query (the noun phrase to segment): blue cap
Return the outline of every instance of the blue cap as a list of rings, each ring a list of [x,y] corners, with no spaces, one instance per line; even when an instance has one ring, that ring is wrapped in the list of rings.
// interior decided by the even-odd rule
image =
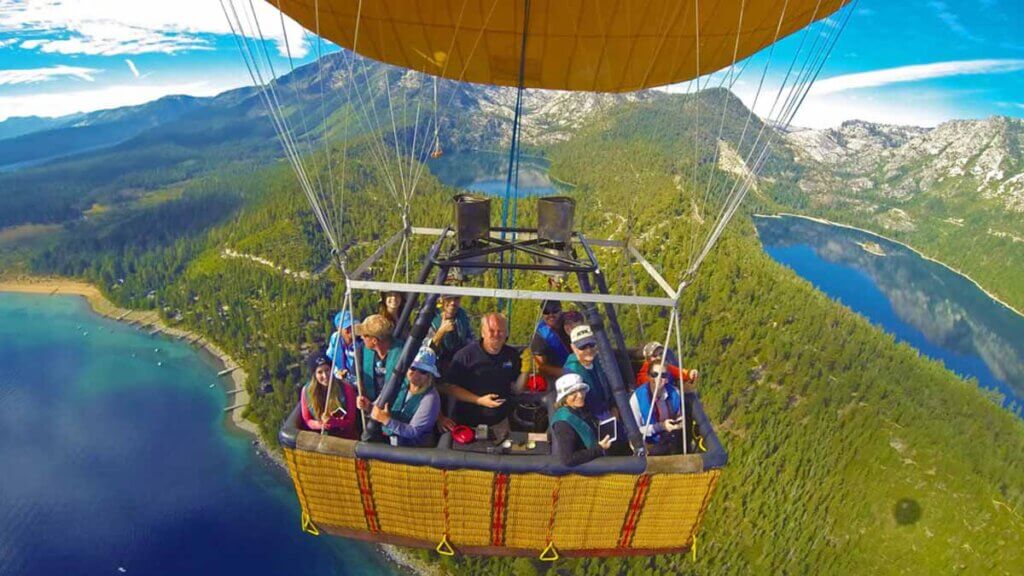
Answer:
[[[351,313],[347,310],[344,310],[337,313],[334,318],[334,322],[335,328],[344,329],[349,328],[353,325]]]
[[[429,347],[425,346],[420,349],[412,363],[411,367],[430,373],[435,377],[441,377],[436,366],[436,353]]]

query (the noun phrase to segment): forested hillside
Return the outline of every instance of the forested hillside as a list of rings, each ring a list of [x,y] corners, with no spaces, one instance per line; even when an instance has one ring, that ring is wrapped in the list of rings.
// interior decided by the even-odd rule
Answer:
[[[697,563],[688,556],[561,561],[550,567],[530,560],[441,559],[440,566],[459,573],[670,573],[777,574],[945,573],[1016,574],[1024,569],[1024,424],[976,388],[886,335],[772,261],[761,250],[746,212],[737,218],[683,299],[684,362],[700,369],[703,400],[731,457],[700,535]],[[34,270],[88,277],[120,304],[159,309],[170,323],[202,332],[245,365],[254,399],[247,413],[270,441],[295,398],[294,385],[306,377],[299,368],[304,353],[323,341],[343,289],[327,247],[287,165],[279,163],[256,169],[220,168],[146,194],[69,227],[59,242],[33,258]],[[614,108],[583,126],[570,140],[544,148],[554,177],[575,183],[580,225],[592,236],[630,237],[674,282],[687,261],[693,240],[708,224],[693,185],[712,170],[711,158],[695,153],[688,135],[697,99],[675,96]],[[356,143],[348,149],[346,240],[354,261],[399,227],[399,215],[367,150]],[[451,192],[428,175],[423,179],[412,217],[416,225],[439,225],[449,220]],[[800,170],[783,149],[770,159],[767,179],[750,198],[750,211],[778,206],[773,201]],[[629,292],[627,271],[614,253],[604,253],[605,267],[616,288]],[[663,336],[666,318],[654,310],[644,310],[641,319],[647,339]],[[514,334],[520,337],[535,319],[535,308],[526,305],[513,311]],[[619,311],[633,345],[641,342],[641,323],[633,309]],[[735,145],[743,109],[737,108],[722,133]],[[737,106],[725,92],[703,94],[708,106]],[[522,222],[532,222],[532,202],[526,200],[519,215]],[[377,270],[378,278],[392,275],[391,256]],[[371,294],[356,302],[363,314],[371,310]],[[474,313],[494,304],[467,300]],[[330,155],[316,155],[310,165],[323,167]],[[546,281],[521,278],[522,287]],[[655,290],[642,282],[640,292]]]

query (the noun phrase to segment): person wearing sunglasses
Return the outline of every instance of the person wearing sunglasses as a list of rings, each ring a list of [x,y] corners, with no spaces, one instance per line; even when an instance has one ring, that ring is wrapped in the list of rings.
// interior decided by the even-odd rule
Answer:
[[[648,453],[652,455],[662,455],[671,453],[682,447],[680,431],[683,426],[681,398],[678,389],[674,386],[671,373],[660,363],[652,363],[647,373],[647,381],[635,389],[630,399],[630,406],[639,428],[649,446]]]
[[[563,321],[564,313],[560,302],[556,300],[546,300],[541,303],[541,317],[538,321],[529,347],[539,374],[552,382],[564,373],[563,366],[568,356],[572,353],[569,336],[563,329]]]
[[[641,385],[647,382],[650,366],[654,363],[660,363],[664,360],[667,365],[667,370],[676,381],[682,382],[686,392],[696,391],[696,382],[699,377],[699,372],[695,369],[679,368],[675,353],[671,349],[666,353],[665,348],[657,340],[646,343],[642,351],[644,361],[637,374],[636,385]]]
[[[392,445],[401,446],[430,447],[434,445],[435,439],[433,431],[440,412],[440,397],[434,385],[435,379],[439,377],[436,354],[430,347],[422,347],[415,357],[392,404],[379,407],[362,395],[357,399],[358,407],[382,425],[382,431]]]
[[[589,391],[585,398],[587,411],[602,421],[611,415],[610,388],[606,381],[606,377],[598,357],[597,341],[589,325],[579,325],[571,331],[571,346],[573,353],[567,359],[564,366],[566,373],[577,373],[588,386]]]

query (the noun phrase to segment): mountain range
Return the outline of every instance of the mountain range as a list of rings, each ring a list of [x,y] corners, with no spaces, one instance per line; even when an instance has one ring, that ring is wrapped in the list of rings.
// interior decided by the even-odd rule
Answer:
[[[831,130],[792,129],[780,135],[761,182],[773,182],[764,209],[799,211],[863,227],[908,243],[968,273],[1019,309],[1024,301],[1024,279],[1002,269],[1001,260],[1024,260],[1024,120],[995,116],[985,120],[955,120],[929,129],[851,121]],[[245,87],[210,98],[168,97],[144,105],[50,119],[10,119],[0,124],[0,135],[17,134],[0,140],[0,164],[7,167],[0,177],[0,227],[26,223],[58,223],[78,218],[94,207],[136,201],[151,191],[216,171],[254,165],[280,156],[281,150],[257,90]],[[375,131],[385,133],[384,141],[410,150],[412,141],[423,151],[436,121],[438,142],[444,150],[507,150],[516,94],[515,90],[441,80],[434,84],[422,76],[375,64],[357,64],[340,52],[286,74],[275,82],[275,94],[301,152],[319,151],[325,135],[335,141]],[[527,148],[540,150],[568,139],[583,127],[625,124],[684,153],[690,129],[686,112],[667,115],[666,111],[686,98],[651,90],[624,96],[527,90],[523,94],[522,141]],[[737,174],[745,173],[738,129],[724,132],[717,159],[720,169]],[[737,98],[720,89],[703,92],[702,97],[727,104],[729,118],[738,122],[750,112]],[[718,137],[706,129],[704,141]]]

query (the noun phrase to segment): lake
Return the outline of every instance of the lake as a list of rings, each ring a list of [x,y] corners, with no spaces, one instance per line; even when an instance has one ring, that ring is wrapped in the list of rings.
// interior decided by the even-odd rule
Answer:
[[[399,573],[371,546],[336,538],[311,536],[299,530],[300,511],[287,474],[254,450],[250,437],[225,428],[227,399],[213,366],[186,344],[146,334],[128,326],[94,315],[82,298],[0,293],[0,512],[0,575],[100,574],[350,574]]]
[[[941,361],[950,370],[962,376],[976,378],[981,386],[1003,393],[1007,405],[1016,401],[1019,415],[1024,413],[1024,318],[988,296],[969,279],[898,244],[865,232],[794,217],[757,217],[755,223],[764,248],[773,259],[789,267],[816,287],[927,356]]]
[[[504,196],[507,187],[508,153],[474,151],[446,153],[440,158],[427,160],[427,164],[431,171],[443,184],[491,196]],[[534,196],[546,196],[558,194],[558,190],[547,175],[548,161],[543,158],[523,155],[520,160],[519,179],[519,197]]]

